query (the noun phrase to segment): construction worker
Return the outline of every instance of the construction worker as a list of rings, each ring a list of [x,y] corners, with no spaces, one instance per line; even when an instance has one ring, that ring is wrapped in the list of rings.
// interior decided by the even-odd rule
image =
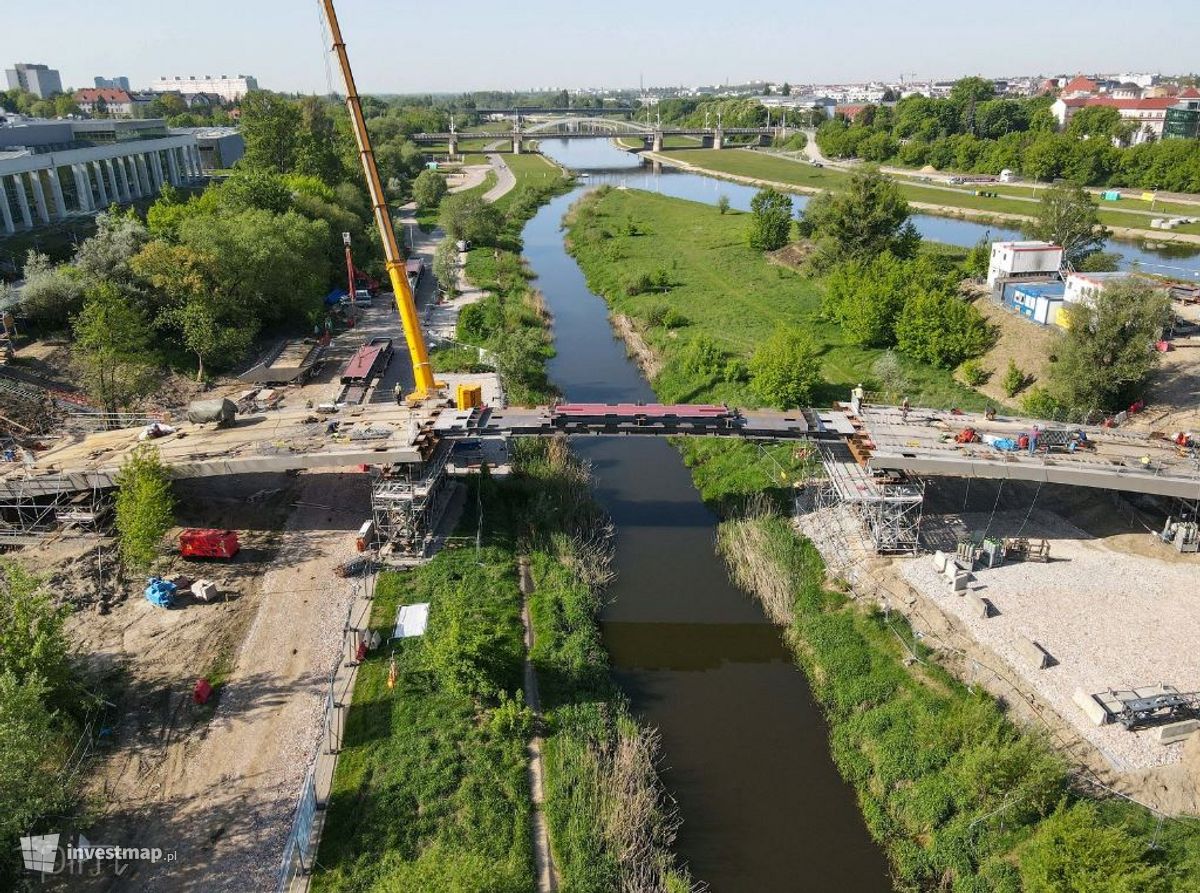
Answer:
[[[910,402],[908,398],[904,396],[901,406],[901,410],[902,422],[906,422],[910,407]]]
[[[1029,441],[1028,452],[1030,456],[1034,455],[1037,449],[1039,433],[1039,427],[1034,425],[1030,434]]]
[[[994,421],[996,417],[996,411],[994,407],[989,404],[985,410],[985,419],[988,421]]]
[[[403,398],[403,389],[401,384],[398,381],[393,388],[393,393],[396,405],[401,405]]]

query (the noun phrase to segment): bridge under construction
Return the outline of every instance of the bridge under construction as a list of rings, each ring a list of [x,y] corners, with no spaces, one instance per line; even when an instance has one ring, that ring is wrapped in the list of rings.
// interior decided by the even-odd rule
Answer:
[[[780,412],[707,405],[615,404],[558,404],[553,406],[457,409],[442,402],[428,401],[414,407],[382,403],[340,408],[332,414],[288,407],[240,416],[226,427],[167,421],[173,430],[150,440],[177,479],[360,466],[376,474],[372,511],[381,543],[401,555],[422,557],[428,549],[444,503],[446,470],[456,443],[534,436],[705,436],[761,441],[808,441],[815,445],[824,470],[822,486],[830,499],[856,506],[871,545],[879,552],[917,551],[924,477],[937,476],[1006,479],[1063,484],[1200,501],[1200,462],[1195,451],[1161,435],[1094,426],[1064,428],[1049,421],[942,410],[858,404]],[[0,543],[21,544],[100,512],[116,485],[119,468],[152,431],[140,426],[42,439],[8,449],[0,476]],[[1041,435],[1032,450],[1013,448],[1023,434],[1036,431]]]

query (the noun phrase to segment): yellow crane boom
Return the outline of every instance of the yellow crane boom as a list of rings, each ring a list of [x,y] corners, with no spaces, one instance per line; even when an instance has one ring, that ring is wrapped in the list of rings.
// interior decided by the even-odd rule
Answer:
[[[414,397],[424,398],[434,393],[437,389],[424,338],[419,325],[414,296],[406,274],[404,260],[399,250],[351,68],[332,0],[323,0],[324,10],[330,26],[333,42],[347,90],[346,102],[366,179],[376,224],[383,244],[386,265],[401,319],[413,369],[415,388]]]

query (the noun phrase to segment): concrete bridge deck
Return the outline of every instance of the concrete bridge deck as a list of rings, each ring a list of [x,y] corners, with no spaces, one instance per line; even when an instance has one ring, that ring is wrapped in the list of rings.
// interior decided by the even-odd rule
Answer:
[[[913,474],[1019,479],[1200,499],[1200,460],[1170,442],[1144,433],[1094,427],[1084,427],[1091,448],[1068,452],[1005,452],[983,443],[957,444],[954,436],[964,428],[1014,439],[1037,423],[1043,429],[1064,427],[1051,422],[1007,417],[988,420],[980,415],[914,408],[906,416],[896,407],[862,406],[857,414],[846,408],[781,412],[714,407],[606,405],[489,409],[461,412],[433,402],[414,409],[385,402],[345,408],[330,416],[300,406],[240,417],[228,428],[179,422],[176,433],[151,441],[177,478],[423,461],[438,439],[493,438],[558,435],[708,436],[766,440],[813,439],[844,442],[854,446],[871,471],[899,470]],[[0,466],[0,498],[22,498],[113,487],[120,466],[140,441],[141,427],[70,436]]]

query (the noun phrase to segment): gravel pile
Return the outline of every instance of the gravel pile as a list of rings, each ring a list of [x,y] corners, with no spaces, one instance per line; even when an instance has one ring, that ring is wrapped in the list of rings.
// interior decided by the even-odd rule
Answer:
[[[1038,694],[1104,754],[1116,769],[1141,769],[1180,761],[1183,745],[1160,746],[1154,729],[1128,733],[1121,725],[1095,727],[1071,700],[1076,688],[1091,693],[1165,683],[1184,691],[1200,691],[1200,601],[1197,590],[1200,576],[1192,563],[1173,563],[1115,551],[1056,516],[1043,512],[1015,513],[997,513],[988,531],[992,535],[1014,535],[1024,525],[1023,536],[1051,540],[1050,563],[1013,563],[978,571],[970,590],[989,600],[997,610],[987,619],[980,618],[967,598],[953,594],[928,555],[902,562],[897,570],[905,580],[963,622],[977,640],[1009,664]],[[1041,644],[1058,663],[1046,669],[1036,669],[1016,648],[1021,637]],[[988,514],[963,516],[969,529],[988,528]]]

